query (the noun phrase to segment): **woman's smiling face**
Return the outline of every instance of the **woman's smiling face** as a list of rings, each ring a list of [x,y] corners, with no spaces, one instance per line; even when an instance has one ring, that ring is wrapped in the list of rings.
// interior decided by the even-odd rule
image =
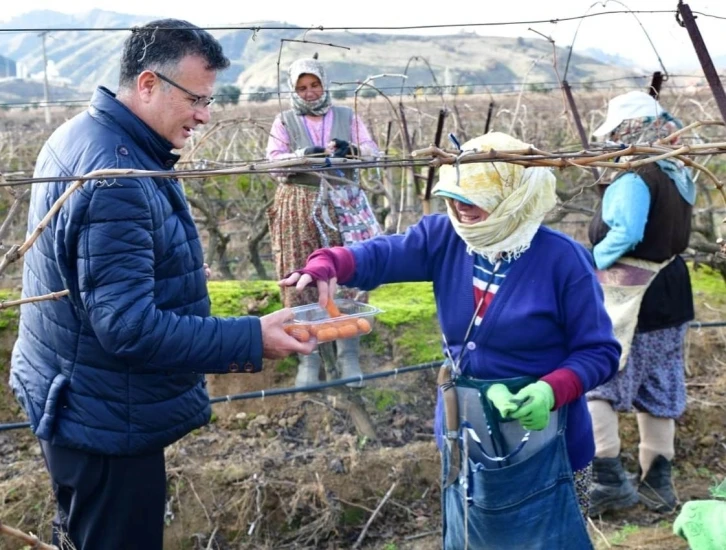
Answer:
[[[451,200],[454,210],[460,223],[467,225],[471,225],[477,223],[485,221],[489,216],[488,212],[477,206],[465,203],[455,199]]]
[[[303,73],[298,79],[296,84],[295,91],[302,99],[308,102],[317,101],[324,93],[324,89],[318,77],[311,74]]]

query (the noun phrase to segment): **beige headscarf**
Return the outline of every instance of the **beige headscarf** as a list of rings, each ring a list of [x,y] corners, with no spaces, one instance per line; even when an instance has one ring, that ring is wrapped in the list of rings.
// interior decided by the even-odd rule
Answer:
[[[291,105],[296,114],[301,115],[306,115],[321,116],[328,112],[331,106],[331,95],[329,89],[329,85],[325,69],[322,63],[315,58],[302,58],[293,62],[288,69],[288,84],[291,94]],[[295,90],[298,80],[304,74],[310,74],[318,78],[323,88],[323,94],[319,99],[312,101],[307,101],[298,95]]]
[[[483,255],[492,263],[499,259],[509,260],[518,258],[529,246],[546,213],[556,205],[555,183],[556,179],[549,168],[541,167],[526,168],[519,165],[502,162],[461,163],[458,168],[454,164],[440,167],[439,180],[433,190],[433,194],[447,198],[447,211],[455,231],[466,243],[468,252]],[[531,146],[506,134],[494,132],[472,139],[462,145],[462,151],[487,152],[491,150],[506,151],[526,149]],[[455,199],[475,205],[490,213],[485,221],[469,225],[460,223],[450,199]]]

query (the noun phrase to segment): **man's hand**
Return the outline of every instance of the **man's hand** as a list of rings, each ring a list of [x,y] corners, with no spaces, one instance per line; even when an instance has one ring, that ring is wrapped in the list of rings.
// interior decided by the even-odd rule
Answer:
[[[207,280],[211,277],[211,270],[208,264],[204,262],[203,267],[204,273]]]
[[[309,341],[304,343],[299,341],[292,336],[286,333],[283,327],[284,323],[293,319],[295,314],[288,308],[286,308],[264,316],[260,317],[263,345],[263,357],[269,359],[281,359],[293,353],[299,353],[307,355],[313,352],[317,345],[317,340],[313,337]]]
[[[520,402],[517,409],[509,417],[519,420],[522,427],[528,430],[542,430],[548,426],[550,414],[555,402],[554,394],[551,386],[542,380],[528,385],[523,388],[512,398],[515,403]]]

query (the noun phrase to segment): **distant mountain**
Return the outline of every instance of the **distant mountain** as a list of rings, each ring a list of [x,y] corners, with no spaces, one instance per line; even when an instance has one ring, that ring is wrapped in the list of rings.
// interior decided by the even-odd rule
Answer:
[[[618,54],[614,54],[595,48],[588,48],[579,52],[580,54],[591,58],[605,64],[614,65],[624,67],[629,67],[636,68],[637,64],[632,60]]]
[[[19,79],[0,79],[0,102],[11,105],[15,104],[26,106],[30,103],[36,103],[44,100],[44,87],[43,82],[39,80]],[[73,101],[72,105],[77,103],[83,104],[84,100],[90,99],[90,94],[80,91],[74,87],[49,85],[49,95],[52,101]]]
[[[291,61],[300,56],[311,56],[315,51],[326,64],[332,81],[345,82],[348,89],[371,75],[407,73],[406,87],[434,85],[474,86],[495,91],[518,89],[523,80],[532,85],[556,81],[551,44],[541,39],[483,37],[471,32],[445,36],[422,36],[342,32],[311,32],[295,26],[274,22],[249,22],[250,27],[283,27],[279,29],[213,31],[233,65],[218,78],[219,84],[236,83],[244,92],[278,88],[278,56],[280,56],[280,80],[285,90],[285,70]],[[46,36],[47,57],[57,75],[53,77],[78,91],[78,98],[87,98],[91,89],[100,84],[116,89],[120,51],[128,30],[117,31],[53,31]],[[85,13],[71,15],[48,11],[35,11],[19,16],[0,26],[7,29],[78,28],[128,28],[148,21],[154,18],[110,12],[96,9]],[[635,75],[633,69],[621,58],[604,58],[595,52],[590,56],[575,52],[571,58],[568,78],[569,82],[601,80]],[[43,69],[42,42],[38,32],[10,33],[0,33],[0,51],[30,74],[39,74]],[[395,93],[403,80],[399,78],[376,79],[375,86],[389,88],[388,93]],[[564,66],[567,50],[557,48],[558,66]],[[303,44],[300,40],[317,41],[325,44]],[[6,96],[0,89],[0,102]]]
[[[118,77],[118,69],[120,50],[128,31],[111,32],[57,31],[46,35],[46,50],[48,61],[53,63],[62,78],[70,80],[71,85],[86,91],[92,89],[99,83],[115,87]],[[110,12],[96,9],[82,14],[64,14],[47,10],[30,12],[17,17],[0,26],[7,29],[20,28],[28,29],[57,28],[126,28],[143,23],[149,18]],[[30,75],[43,71],[42,40],[38,32],[10,33],[5,32],[0,34],[0,52],[23,66]]]
[[[503,91],[519,89],[523,81],[532,86],[558,82],[554,69],[552,45],[544,40],[536,39],[493,37],[483,37],[474,33],[463,33],[445,36],[418,36],[363,33],[322,33],[308,32],[306,36],[308,40],[345,46],[349,49],[294,43],[288,43],[283,51],[281,67],[281,81],[285,89],[285,67],[297,57],[319,52],[320,59],[326,61],[332,81],[355,82],[377,74],[406,74],[405,87],[429,86],[435,84],[449,86],[477,86],[479,91]],[[571,59],[568,78],[571,82],[590,81],[635,75],[630,68],[605,63],[574,52]],[[236,83],[244,90],[251,90],[261,87],[277,89],[277,50],[266,55],[259,55],[256,62],[239,75]],[[376,86],[401,87],[402,78],[381,78],[376,80]],[[558,66],[563,68],[567,55],[567,50],[557,48]]]

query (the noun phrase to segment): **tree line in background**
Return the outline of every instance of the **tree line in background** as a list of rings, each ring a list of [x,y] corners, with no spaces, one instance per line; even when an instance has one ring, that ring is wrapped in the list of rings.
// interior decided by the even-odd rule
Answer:
[[[454,95],[470,95],[476,93],[473,85],[459,85],[457,86],[423,86],[415,88],[411,94],[416,96],[449,94]],[[215,93],[216,103],[223,105],[238,105],[242,96],[242,91],[238,86],[226,84],[219,87]],[[262,86],[258,86],[246,94],[249,102],[264,103],[276,97],[278,93],[276,89]],[[343,100],[353,97],[354,91],[347,89],[338,88],[330,90],[334,100]],[[532,83],[527,86],[527,91],[534,93],[549,93],[552,89],[545,84]],[[380,94],[373,88],[363,88],[357,94],[359,98],[367,99],[376,98]]]

